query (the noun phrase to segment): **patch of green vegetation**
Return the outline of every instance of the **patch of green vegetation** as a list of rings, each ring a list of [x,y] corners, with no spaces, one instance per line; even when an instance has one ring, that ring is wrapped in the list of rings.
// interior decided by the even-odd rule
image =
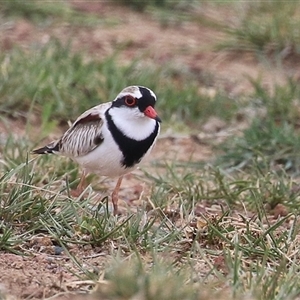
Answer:
[[[127,65],[118,65],[115,55],[102,61],[92,60],[87,60],[84,53],[73,52],[70,45],[64,45],[55,39],[45,45],[33,48],[28,51],[15,48],[10,53],[2,53],[0,57],[1,75],[2,79],[0,83],[0,111],[5,114],[16,118],[23,117],[27,119],[33,114],[41,117],[43,128],[47,133],[58,123],[69,119],[73,120],[85,110],[100,103],[113,100],[122,89],[129,85],[145,85],[153,89],[158,96],[158,109],[163,120],[178,120],[199,124],[211,115],[216,115],[229,120],[237,107],[236,102],[222,92],[218,92],[208,100],[208,96],[199,93],[198,80],[191,72],[188,76],[184,72],[175,74],[172,66],[165,65],[160,67],[142,65],[138,59]],[[174,82],[180,80],[182,84],[175,86]]]
[[[284,58],[292,54],[299,54],[300,37],[299,32],[300,25],[299,20],[299,1],[287,1],[283,0],[273,1],[267,1],[261,0],[251,2],[247,1],[242,3],[237,2],[236,6],[239,12],[238,22],[232,26],[226,26],[226,30],[231,38],[220,46],[224,49],[242,51],[252,51],[257,53],[261,53],[269,55],[279,55]]]
[[[162,8],[170,10],[187,10],[187,9],[192,7],[195,3],[198,3],[198,0],[181,0],[177,1],[167,0],[142,0],[144,1],[136,0],[128,0],[130,1],[122,0],[114,0],[114,2],[120,3],[124,5],[129,6],[133,8],[138,11],[144,11],[146,8],[151,7],[155,7]]]
[[[215,280],[210,282],[204,282],[184,268],[179,269],[172,265],[166,260],[154,260],[153,265],[146,270],[143,267],[140,261],[136,262],[132,260],[125,262],[118,262],[108,269],[106,278],[96,286],[95,296],[107,299],[126,299],[137,296],[143,295],[146,300],[157,299],[193,299],[206,300],[218,299],[223,300],[236,299],[241,300],[248,296],[252,299],[293,299],[299,291],[299,284],[295,275],[297,268],[295,265],[289,269],[285,263],[283,263],[273,270],[266,261],[259,267],[256,266],[258,273],[247,272],[239,259],[238,255],[233,253],[228,264],[232,266],[233,273],[228,274],[228,278],[219,273]],[[230,280],[230,287],[227,285]],[[252,265],[248,268],[251,269]]]
[[[191,128],[200,124],[212,115],[230,121],[241,105],[222,91],[216,90],[209,96],[201,86],[214,86],[211,77],[200,78],[187,69],[176,68],[171,64],[160,66],[149,65],[140,57],[126,65],[118,62],[118,52],[123,49],[121,44],[114,55],[99,62],[84,51],[75,52],[71,42],[67,45],[52,39],[49,43],[24,50],[16,48],[0,54],[0,100],[1,122],[7,126],[5,118],[25,118],[28,137],[0,135],[0,251],[28,255],[44,251],[32,247],[32,239],[39,235],[49,239],[54,253],[58,244],[64,251],[64,256],[75,264],[82,284],[86,281],[89,289],[93,286],[94,296],[103,299],[246,299],[295,299],[300,293],[299,274],[299,221],[298,210],[300,197],[298,179],[300,141],[298,137],[299,123],[300,92],[297,82],[290,80],[287,85],[275,86],[273,92],[268,92],[259,81],[252,81],[255,91],[248,101],[254,110],[260,111],[243,136],[230,139],[223,145],[225,155],[220,159],[217,167],[194,161],[188,162],[176,160],[168,163],[158,161],[157,170],[140,175],[152,188],[148,196],[141,196],[141,205],[137,207],[128,206],[128,210],[118,217],[112,216],[110,198],[96,193],[88,186],[84,197],[71,198],[70,189],[78,179],[78,167],[68,159],[51,156],[32,157],[29,152],[33,147],[31,129],[38,123],[41,127],[41,139],[61,123],[75,119],[80,113],[94,105],[111,100],[126,86],[133,84],[147,85],[158,95],[158,111],[165,124],[182,122]],[[2,8],[6,5],[7,14],[15,13],[31,19],[40,18],[45,13],[36,1],[18,6],[16,1],[0,4]],[[92,255],[105,254],[107,259],[107,269],[92,270],[80,251],[86,246],[90,247]],[[185,5],[188,1],[149,1],[145,3],[130,1],[138,10],[152,6]],[[265,51],[269,47],[261,45],[254,51]],[[262,10],[261,14],[272,15],[273,11]],[[267,0],[266,7],[276,5]],[[31,116],[39,117],[32,124]],[[58,12],[63,19],[67,16]]]
[[[83,58],[80,54],[72,53],[69,46],[64,46],[56,40],[44,46],[33,48],[28,52],[16,48],[9,53],[2,54],[1,61],[1,75],[3,80],[1,82],[1,96],[0,111],[16,117],[25,112],[36,113],[37,115],[46,114],[48,119],[55,117],[59,119],[65,118],[69,118],[80,113],[89,105],[96,103],[95,99],[98,91],[95,89],[101,85],[100,75],[95,64],[91,63],[85,63]]]
[[[296,82],[291,80],[285,85],[280,86],[276,85],[272,93],[266,91],[258,81],[253,83],[255,90],[253,97],[252,95],[253,110],[264,110],[263,115],[256,117],[253,121],[249,128],[244,131],[242,137],[233,137],[227,140],[221,147],[225,154],[219,158],[218,163],[226,168],[239,169],[244,168],[256,162],[262,169],[267,170],[272,169],[288,171],[295,175],[299,173],[300,159],[299,152],[300,154],[299,121],[299,117],[298,108],[300,104],[300,91]]]
[[[134,215],[130,214],[118,219],[111,215],[107,199],[100,199],[95,203],[95,197],[89,188],[87,198],[70,199],[69,187],[76,175],[74,163],[65,158],[60,159],[56,157],[46,156],[39,157],[39,159],[33,158],[29,160],[26,156],[30,147],[29,143],[20,138],[14,140],[11,137],[0,151],[4,154],[0,162],[0,192],[1,196],[0,205],[0,219],[2,223],[2,239],[0,239],[0,248],[13,252],[17,252],[21,244],[25,247],[32,234],[43,233],[50,236],[52,240],[66,248],[69,244],[90,245],[94,246],[103,245],[108,240],[123,241],[124,247],[128,247],[128,251],[132,251],[137,247],[150,252],[152,248],[163,249],[172,241],[179,240],[180,231],[170,227],[167,218],[159,216],[150,216],[145,219],[142,211]]]
[[[7,18],[17,18],[21,17],[29,20],[39,24],[43,24],[48,23],[52,20],[63,20],[72,23],[72,25],[90,26],[104,21],[91,14],[87,14],[83,12],[76,11],[68,2],[62,0],[54,1],[46,1],[42,2],[38,0],[23,1],[15,0],[11,0],[7,1],[0,1],[0,14]]]
[[[29,243],[33,235],[42,234],[52,241],[54,250],[55,245],[60,245],[80,270],[79,275],[82,280],[88,279],[95,281],[95,293],[113,299],[131,297],[142,292],[147,295],[146,299],[156,299],[158,294],[164,295],[164,299],[176,299],[185,296],[191,299],[210,299],[212,289],[216,289],[217,294],[225,282],[229,292],[224,299],[230,299],[230,295],[236,295],[237,299],[245,294],[252,295],[254,299],[262,299],[255,295],[265,295],[266,299],[277,299],[278,283],[282,284],[280,291],[292,296],[299,290],[299,282],[293,279],[297,268],[298,240],[294,238],[299,232],[297,216],[289,214],[277,219],[270,219],[267,203],[272,208],[281,203],[290,212],[296,212],[299,205],[299,194],[296,189],[292,192],[293,180],[287,176],[279,175],[275,172],[264,174],[259,167],[242,179],[239,174],[232,175],[213,167],[205,168],[199,164],[185,164],[179,161],[173,164],[162,164],[163,172],[145,173],[153,187],[149,200],[133,214],[130,210],[121,216],[115,217],[111,214],[110,202],[106,198],[96,202],[89,187],[85,198],[72,199],[69,195],[69,181],[74,180],[74,164],[66,159],[50,156],[28,159],[26,155],[28,144],[26,140],[10,138],[1,150],[4,155],[1,160],[0,170],[1,174],[0,183],[0,250],[26,254],[33,253]],[[98,275],[89,271],[78,254],[71,251],[74,245],[79,248],[86,246],[106,248],[109,256],[122,258],[114,264],[110,263],[102,279],[111,287],[105,290],[103,280],[98,281]],[[137,257],[139,262],[121,263],[127,261],[131,257]],[[115,247],[108,247],[112,242]],[[203,203],[206,208],[201,209]]]
[[[43,4],[39,1],[34,0],[30,1],[9,0],[10,1],[2,1],[0,4],[0,11],[6,16],[16,16],[31,19],[40,18],[38,19],[46,18],[50,16],[63,16],[71,12],[70,11],[69,8],[65,1],[56,1],[55,4],[51,1],[47,1]]]
[[[109,297],[109,299],[128,299],[143,294],[145,299],[202,299],[200,289],[194,286],[188,273],[173,266],[166,260],[159,258],[153,257],[153,265],[148,267],[142,264],[142,259],[140,256],[140,260],[134,259],[123,262],[120,260],[113,262],[112,266],[108,268],[105,278],[107,281],[111,283],[111,288],[103,290],[101,282],[98,286],[95,293],[99,298],[105,297]]]
[[[262,219],[266,217],[265,206],[267,205],[268,209],[273,209],[279,204],[284,205],[290,212],[296,212],[299,204],[299,191],[298,184],[296,179],[291,179],[289,175],[283,171],[279,174],[277,170],[265,172],[258,164],[253,164],[247,173],[240,171],[233,173],[226,170],[214,167],[206,168],[199,164],[195,163],[190,166],[182,167],[182,163],[178,162],[171,165],[167,164],[163,167],[169,170],[164,175],[145,173],[149,179],[156,184],[152,191],[151,207],[157,209],[164,211],[170,210],[176,214],[180,214],[185,217],[189,216],[197,204],[203,202],[206,204],[211,203],[222,206],[223,211],[230,211],[238,206],[245,206],[249,209],[255,211],[258,217]]]

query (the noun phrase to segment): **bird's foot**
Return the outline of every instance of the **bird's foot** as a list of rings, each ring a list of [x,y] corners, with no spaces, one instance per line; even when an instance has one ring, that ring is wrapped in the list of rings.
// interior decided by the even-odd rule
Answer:
[[[78,188],[75,189],[70,191],[70,195],[75,198],[77,198],[83,193],[84,189]]]
[[[86,185],[87,187],[86,181],[85,172],[82,172],[82,173],[79,183],[76,188],[76,189],[70,191],[70,195],[73,197],[77,198],[84,192]]]
[[[113,215],[116,216],[121,215],[120,211],[118,209],[118,205],[115,205],[115,203],[113,203]]]

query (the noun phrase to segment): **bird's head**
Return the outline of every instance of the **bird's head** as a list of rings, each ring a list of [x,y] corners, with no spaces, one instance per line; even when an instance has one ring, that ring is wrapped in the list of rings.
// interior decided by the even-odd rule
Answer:
[[[134,117],[142,118],[146,117],[161,122],[161,120],[158,116],[154,108],[156,103],[156,96],[153,91],[148,88],[141,86],[130,86],[123,89],[112,103],[112,108],[122,108],[129,118]]]

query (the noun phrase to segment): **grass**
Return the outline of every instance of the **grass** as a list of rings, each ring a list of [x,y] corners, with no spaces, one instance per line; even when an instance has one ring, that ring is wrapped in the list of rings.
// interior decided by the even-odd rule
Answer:
[[[12,20],[16,20],[22,18],[26,19],[33,22],[39,26],[48,27],[52,24],[63,20],[67,22],[73,26],[94,26],[97,24],[112,24],[116,22],[113,20],[107,20],[103,17],[101,21],[96,15],[79,12],[67,2],[62,0],[54,1],[47,1],[41,4],[40,0],[33,0],[25,2],[20,1],[16,0],[10,0],[8,1],[1,1],[0,6],[0,13],[4,18],[8,18]]]
[[[156,92],[159,98],[158,105],[163,119],[180,119],[184,121],[200,119],[202,123],[210,115],[216,115],[229,120],[236,107],[235,102],[221,91],[216,93],[211,100],[207,102],[207,96],[198,93],[197,80],[191,73],[186,79],[177,71],[175,76],[173,66],[152,67],[148,65],[145,69],[137,60],[128,65],[122,66],[117,65],[115,55],[102,61],[86,61],[84,53],[72,53],[70,44],[64,45],[57,40],[53,40],[45,45],[26,51],[17,48],[8,53],[0,54],[1,75],[3,79],[0,84],[0,111],[9,116],[27,119],[33,114],[41,116],[42,129],[49,133],[46,127],[52,128],[64,120],[73,120],[83,111],[99,103],[113,100],[120,91],[126,86],[134,84],[145,84]],[[174,89],[173,76],[184,81],[184,85]],[[18,72],[17,66],[25,72]],[[224,114],[224,110],[229,112]]]
[[[237,8],[240,12],[236,24],[227,24],[226,29],[229,35],[229,40],[221,44],[221,48],[229,50],[253,52],[283,59],[287,58],[292,55],[299,55],[299,1],[287,1],[282,0],[274,1],[262,1],[248,2],[241,3]]]
[[[32,251],[31,242],[33,236],[42,234],[51,238],[53,245],[59,244],[72,259],[79,272],[81,280],[95,280],[95,293],[110,299],[133,297],[142,293],[149,299],[156,299],[157,295],[164,295],[164,299],[175,299],[180,296],[190,299],[213,299],[215,294],[210,295],[209,290],[213,286],[216,294],[226,281],[229,288],[227,297],[240,298],[245,292],[260,296],[256,299],[277,299],[278,284],[292,295],[299,292],[299,284],[292,276],[292,270],[297,270],[298,245],[297,236],[299,231],[297,212],[299,196],[288,192],[293,183],[292,178],[279,176],[276,172],[252,174],[242,181],[239,173],[234,176],[224,173],[213,167],[200,171],[188,165],[183,169],[174,165],[165,165],[165,175],[144,174],[155,183],[151,195],[151,205],[134,213],[130,211],[118,219],[112,216],[105,202],[95,205],[92,192],[83,200],[69,198],[66,180],[68,166],[63,166],[61,161],[42,157],[38,160],[34,159],[28,160],[6,171],[0,180],[1,194],[1,250],[29,255]],[[73,254],[69,251],[75,247],[81,249],[86,245],[103,248],[115,263],[109,262],[102,281],[97,282],[97,276],[81,263],[80,252]],[[278,219],[270,217],[270,209],[277,206],[279,201],[290,213]],[[63,167],[65,171],[60,179],[58,174]],[[115,250],[108,247],[112,241],[116,246]],[[50,168],[51,164],[52,170],[46,174],[41,171]],[[198,211],[202,204],[207,209]],[[109,283],[110,289],[103,288]],[[183,286],[179,285],[180,281],[185,282]],[[70,172],[73,166],[69,164]],[[266,207],[269,202],[270,208]]]
[[[264,87],[260,79],[252,80],[253,94],[242,95],[243,103],[215,85],[213,73],[202,79],[185,68],[178,68],[171,63],[160,66],[144,62],[146,53],[128,63],[120,63],[118,54],[127,46],[121,45],[112,56],[99,60],[93,58],[85,47],[79,51],[73,48],[72,42],[50,39],[49,43],[30,45],[24,48],[16,46],[0,53],[0,99],[1,125],[9,133],[0,134],[0,252],[33,257],[42,253],[48,258],[59,262],[60,266],[79,280],[72,279],[76,292],[83,291],[101,299],[296,299],[300,293],[299,274],[299,144],[299,90],[297,81],[290,79],[285,84],[275,85],[272,93]],[[158,107],[165,131],[179,123],[195,133],[211,115],[223,119],[228,123],[235,122],[245,105],[256,113],[248,128],[237,136],[228,138],[217,150],[217,160],[208,162],[177,160],[160,161],[134,176],[151,188],[141,196],[140,204],[127,207],[119,217],[112,216],[110,199],[102,191],[107,182],[100,182],[97,193],[88,186],[84,197],[72,198],[69,191],[78,181],[78,167],[68,159],[51,156],[32,157],[30,151],[36,144],[89,107],[113,99],[122,88],[131,84],[147,85],[158,94]],[[40,5],[34,1],[17,7],[16,0],[0,4],[7,17],[22,16],[34,21],[52,13],[58,23],[69,18],[69,8],[65,2],[55,8]],[[201,92],[202,85],[212,87],[216,90],[211,97]],[[11,124],[18,124],[18,131],[11,130]],[[153,6],[157,2],[149,1],[143,5]],[[95,184],[94,176],[88,180]],[[133,0],[131,5],[139,5]]]
[[[114,2],[119,3],[123,5],[129,6],[138,11],[145,11],[147,8],[152,7],[157,7],[161,9],[169,10],[173,11],[179,10],[177,11],[184,10],[188,10],[194,6],[197,2],[197,0],[188,1],[186,0],[175,1],[169,0],[161,0],[163,1],[155,0],[147,0],[143,1],[133,0],[128,1],[120,0],[114,0]]]
[[[258,81],[253,82],[254,89],[254,93],[251,97],[255,101],[252,101],[253,109],[263,109],[263,115],[255,117],[250,127],[246,129],[241,137],[234,137],[226,142],[222,147],[225,154],[219,160],[220,163],[224,162],[224,167],[235,169],[243,168],[247,167],[255,162],[263,169],[281,169],[287,171],[296,176],[299,174],[299,155],[300,145],[298,125],[299,123],[299,117],[297,112],[297,108],[299,104],[299,91],[296,81],[290,80],[284,86],[276,85],[272,93],[265,90]]]

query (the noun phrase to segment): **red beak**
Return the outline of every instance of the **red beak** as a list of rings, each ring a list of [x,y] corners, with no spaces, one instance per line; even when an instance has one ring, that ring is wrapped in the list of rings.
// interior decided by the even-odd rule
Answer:
[[[161,120],[158,116],[156,111],[155,110],[152,106],[148,106],[144,111],[144,114],[148,117],[154,119],[159,122],[161,122]]]

